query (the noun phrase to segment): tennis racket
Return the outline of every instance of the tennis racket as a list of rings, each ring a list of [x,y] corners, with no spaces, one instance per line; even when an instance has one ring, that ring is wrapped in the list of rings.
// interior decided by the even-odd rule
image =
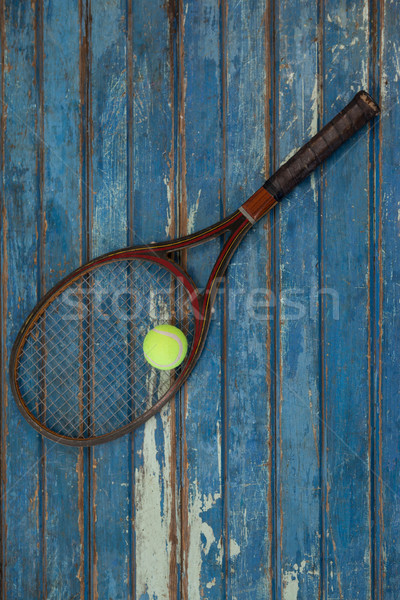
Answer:
[[[14,343],[10,361],[10,379],[15,399],[23,415],[36,430],[50,439],[70,445],[87,446],[112,440],[136,428],[161,409],[183,384],[195,366],[203,348],[218,287],[232,256],[242,239],[253,225],[340,146],[379,112],[379,107],[365,91],[360,91],[343,110],[289,160],[235,212],[218,223],[194,234],[170,241],[114,251],[94,259],[67,276],[45,295],[27,318]],[[142,341],[149,330],[163,323],[175,325],[184,332],[188,340],[188,354],[183,364],[171,371],[156,370],[145,360]],[[212,269],[204,292],[200,293],[195,284],[176,259],[180,252],[225,234],[229,234]]]

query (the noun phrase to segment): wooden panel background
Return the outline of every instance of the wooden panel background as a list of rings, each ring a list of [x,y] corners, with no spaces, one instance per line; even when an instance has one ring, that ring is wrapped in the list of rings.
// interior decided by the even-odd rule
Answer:
[[[399,327],[400,323],[400,111],[398,102],[400,70],[400,16],[398,3],[387,0],[238,0],[0,0],[1,90],[0,170],[1,174],[1,599],[228,600],[396,600],[400,594],[400,407]],[[361,86],[372,93],[383,109],[375,129],[367,128],[251,231],[234,258],[219,297],[203,356],[181,394],[137,432],[90,451],[64,447],[42,439],[25,423],[12,399],[6,372],[10,349],[18,329],[38,298],[65,274],[89,258],[121,246],[164,239],[205,227],[238,207],[275,168],[341,108]],[[185,260],[189,271],[201,286],[221,244],[219,240],[188,252]]]

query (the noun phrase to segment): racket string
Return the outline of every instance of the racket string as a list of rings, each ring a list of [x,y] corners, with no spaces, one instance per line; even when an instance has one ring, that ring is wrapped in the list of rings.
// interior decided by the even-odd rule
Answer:
[[[163,267],[151,261],[130,259],[108,263],[84,275],[53,300],[34,324],[19,355],[17,381],[23,401],[30,413],[42,424],[56,432],[72,437],[92,437],[106,434],[132,422],[165,395],[180,372],[181,367],[173,371],[159,371],[150,366],[143,354],[142,344],[147,331],[158,324],[167,323],[174,324],[186,334],[190,348],[194,330],[194,319],[188,292],[182,282]]]
[[[66,369],[60,373],[54,373],[55,381],[51,381],[51,385],[56,389],[57,379],[61,384],[63,380],[62,375],[66,373]],[[38,369],[38,376],[45,378],[46,370],[45,366]],[[37,417],[40,419],[51,406],[47,405],[43,408],[42,413],[38,413]],[[108,386],[103,388],[103,393],[107,392],[113,388],[113,381]],[[136,382],[146,380],[146,375],[142,375]],[[101,404],[97,404],[96,407],[98,409],[102,408],[105,403],[104,400]],[[144,391],[145,385],[145,381],[144,382],[139,391]],[[22,379],[27,373],[21,372],[20,375]],[[69,413],[64,410],[63,413],[63,418]],[[88,377],[94,380],[94,377],[90,375],[90,372],[88,372]],[[70,406],[69,409],[73,411],[73,406]],[[29,390],[26,390],[26,392],[32,391],[33,387]],[[57,399],[57,404],[59,407],[59,399]],[[112,375],[113,373],[112,371],[107,374]],[[71,392],[70,388],[67,392]],[[61,398],[66,394],[64,393]],[[68,401],[66,398],[66,404]]]

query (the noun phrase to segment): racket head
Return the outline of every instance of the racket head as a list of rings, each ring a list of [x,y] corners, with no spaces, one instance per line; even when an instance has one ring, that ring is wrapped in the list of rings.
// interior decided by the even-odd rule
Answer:
[[[203,325],[200,296],[195,284],[181,267],[162,253],[132,248],[104,255],[77,269],[48,292],[25,321],[15,341],[10,358],[10,379],[13,393],[21,413],[34,428],[49,439],[69,445],[90,446],[112,440],[136,428],[158,411],[179,389],[192,369],[200,353]],[[148,330],[162,323],[168,323],[176,326],[184,332],[188,340],[188,352],[185,361],[173,371],[161,371],[151,366],[144,357],[142,343]]]

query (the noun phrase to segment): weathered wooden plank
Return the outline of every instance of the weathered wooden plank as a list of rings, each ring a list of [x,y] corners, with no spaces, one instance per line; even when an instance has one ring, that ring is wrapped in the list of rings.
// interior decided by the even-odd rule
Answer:
[[[181,445],[182,467],[181,477],[182,517],[181,531],[182,557],[182,598],[196,600],[202,598],[215,599],[223,597],[225,587],[223,469],[221,450],[223,436],[221,419],[224,384],[222,327],[223,323],[223,298],[220,294],[203,355],[183,392]],[[219,1],[208,0],[202,3],[192,1],[180,3],[179,67],[180,79],[179,133],[181,163],[180,234],[187,234],[218,221],[223,215],[223,151],[221,35],[221,15]],[[196,249],[190,250],[187,255],[187,269],[199,286],[205,286],[212,265],[221,247],[221,239]]]
[[[93,144],[92,101],[91,88],[92,46],[92,13],[90,0],[79,0],[79,89],[80,93],[79,120],[80,145],[79,154],[80,163],[79,168],[79,193],[81,214],[80,218],[81,258],[82,263],[87,262],[91,257],[92,220],[93,208],[93,166],[92,162]],[[79,570],[80,588],[80,599],[92,599],[96,589],[94,521],[95,517],[95,507],[93,498],[94,486],[93,449],[89,448],[79,448],[77,466],[79,495],[78,499],[79,509],[78,517],[79,521],[80,541],[82,550]]]
[[[3,39],[4,47],[2,108],[4,112],[3,129],[3,174],[4,195],[2,199],[2,221],[3,235],[2,258],[2,298],[6,319],[2,324],[3,349],[2,368],[4,372],[7,368],[12,343],[24,319],[36,303],[38,291],[38,239],[39,199],[37,161],[40,143],[38,83],[36,79],[37,38],[35,34],[35,11],[31,4],[18,5],[7,1],[3,6]],[[4,388],[2,400],[4,408],[2,428],[3,432],[3,476],[6,487],[4,501],[5,513],[4,566],[6,579],[3,591],[5,599],[19,598],[34,599],[42,596],[42,547],[40,533],[42,517],[40,509],[40,437],[29,427],[20,414],[14,402],[9,388]]]
[[[6,62],[6,26],[5,4],[3,0],[0,6],[0,97],[1,107],[0,130],[0,169],[1,173],[0,196],[0,312],[1,331],[0,338],[0,397],[1,401],[0,412],[0,542],[0,589],[2,596],[6,598],[6,495],[7,491],[6,480],[6,406],[8,398],[6,375],[7,371],[6,366],[7,349],[6,345],[7,321],[7,299],[8,295],[7,284],[8,276],[7,229],[7,215],[5,199],[5,143],[6,121],[5,90]]]
[[[131,35],[132,85],[133,98],[131,140],[129,146],[132,189],[131,222],[131,242],[136,244],[164,239],[176,234],[175,180],[176,176],[176,84],[174,68],[175,60],[175,3],[152,0],[145,3],[132,3]],[[178,536],[178,501],[176,487],[177,468],[176,425],[175,405],[172,400],[160,414],[151,419],[135,433],[133,440],[133,459],[131,464],[134,531],[133,543],[134,598],[162,600],[177,597],[179,584],[177,563],[179,559]]]
[[[317,9],[295,0],[264,7],[261,3],[199,2],[94,2],[80,2],[17,3],[4,0],[1,39],[2,73],[1,190],[2,438],[3,598],[223,598],[398,598],[399,522],[397,492],[399,368],[397,364],[398,296],[398,189],[397,122],[399,16],[395,3],[383,2],[373,16],[366,1],[326,3]],[[235,208],[262,183],[271,145],[277,164],[348,100],[354,91],[368,83],[368,56],[377,61],[384,115],[376,138],[358,134],[354,151],[343,150],[323,168],[323,180],[316,177],[296,190],[272,216],[256,227],[238,251],[227,278],[228,296],[219,298],[205,351],[177,406],[173,403],[135,434],[93,451],[79,451],[43,442],[22,420],[6,386],[6,370],[11,344],[23,320],[41,294],[85,258],[128,243],[160,239],[200,228]],[[187,268],[201,284],[221,242],[188,253]],[[282,295],[273,324],[262,298],[270,287]],[[367,169],[374,148],[378,169],[374,201],[373,177]],[[307,315],[292,321],[296,309],[284,300],[299,300]],[[315,86],[318,43],[322,93]],[[270,119],[275,123],[275,143],[269,136]],[[271,73],[276,83],[270,104]],[[276,390],[277,409],[268,403]],[[276,365],[271,345],[276,342]]]
[[[268,448],[270,425],[269,367],[271,332],[265,301],[270,276],[268,227],[258,224],[242,243],[230,266],[227,278],[228,304],[226,335],[227,342],[225,376],[226,386],[226,439],[223,459],[226,465],[227,488],[226,561],[227,597],[241,599],[249,598],[260,599],[272,594],[273,578],[270,566],[271,536],[268,525],[272,517],[269,491],[270,479],[268,463],[270,459]],[[266,43],[268,20],[264,5],[260,3],[240,3],[227,2],[225,6],[226,14],[226,44],[224,49],[226,64],[226,159],[225,172],[227,213],[231,212],[264,182],[268,154],[264,121],[269,120],[268,100],[269,56],[266,63]]]
[[[394,599],[399,597],[400,564],[399,461],[400,436],[399,397],[400,388],[399,349],[399,312],[400,250],[399,227],[400,203],[399,199],[400,179],[398,138],[400,122],[399,89],[400,16],[397,3],[384,2],[380,4],[381,13],[377,15],[380,41],[377,45],[380,95],[382,114],[380,127],[376,132],[377,167],[376,222],[375,241],[376,245],[375,324],[376,354],[374,380],[376,384],[376,449],[374,462],[376,538],[376,560],[375,583],[376,598]]]
[[[318,172],[302,184],[280,204],[275,241],[276,271],[279,275],[275,290],[277,338],[276,390],[277,474],[276,496],[277,516],[277,540],[280,570],[277,574],[277,587],[283,599],[302,598],[317,598],[320,582],[320,456],[318,277],[319,245],[318,195],[320,184]],[[274,98],[276,115],[276,166],[282,163],[298,147],[317,132],[319,120],[318,67],[318,16],[313,5],[295,0],[277,4],[276,64],[279,70]]]
[[[81,247],[79,181],[80,170],[79,155],[79,15],[77,6],[66,7],[62,1],[56,0],[45,4],[43,16],[38,23],[43,41],[39,49],[41,65],[40,81],[43,97],[43,149],[41,179],[42,201],[41,227],[39,232],[41,252],[40,275],[42,295],[71,270],[80,265]],[[79,529],[78,458],[78,450],[56,444],[43,439],[42,450],[45,469],[41,481],[44,517],[42,525],[45,594],[47,598],[79,597],[81,573],[82,549]],[[59,385],[68,393],[69,383],[67,379]]]
[[[324,422],[322,463],[324,510],[323,550],[324,556],[324,590],[328,598],[344,597],[365,598],[370,594],[370,546],[369,407],[370,380],[369,345],[369,215],[368,194],[369,142],[368,133],[365,129],[352,139],[353,150],[348,146],[340,150],[323,170],[320,279],[327,291],[322,298],[322,415]],[[323,96],[325,118],[335,113],[358,89],[368,84],[368,58],[369,24],[368,2],[325,2],[323,17],[323,63],[325,76]]]
[[[91,255],[95,256],[128,244],[127,159],[127,103],[128,99],[127,80],[129,66],[126,59],[127,23],[126,2],[115,0],[104,5],[92,5],[92,69],[91,76],[93,143],[93,208],[91,246]],[[131,446],[129,435],[93,449],[93,503],[95,512],[94,519],[94,570],[93,598],[130,598],[131,568],[130,540],[131,530],[130,512],[131,508],[130,472],[129,455]]]

